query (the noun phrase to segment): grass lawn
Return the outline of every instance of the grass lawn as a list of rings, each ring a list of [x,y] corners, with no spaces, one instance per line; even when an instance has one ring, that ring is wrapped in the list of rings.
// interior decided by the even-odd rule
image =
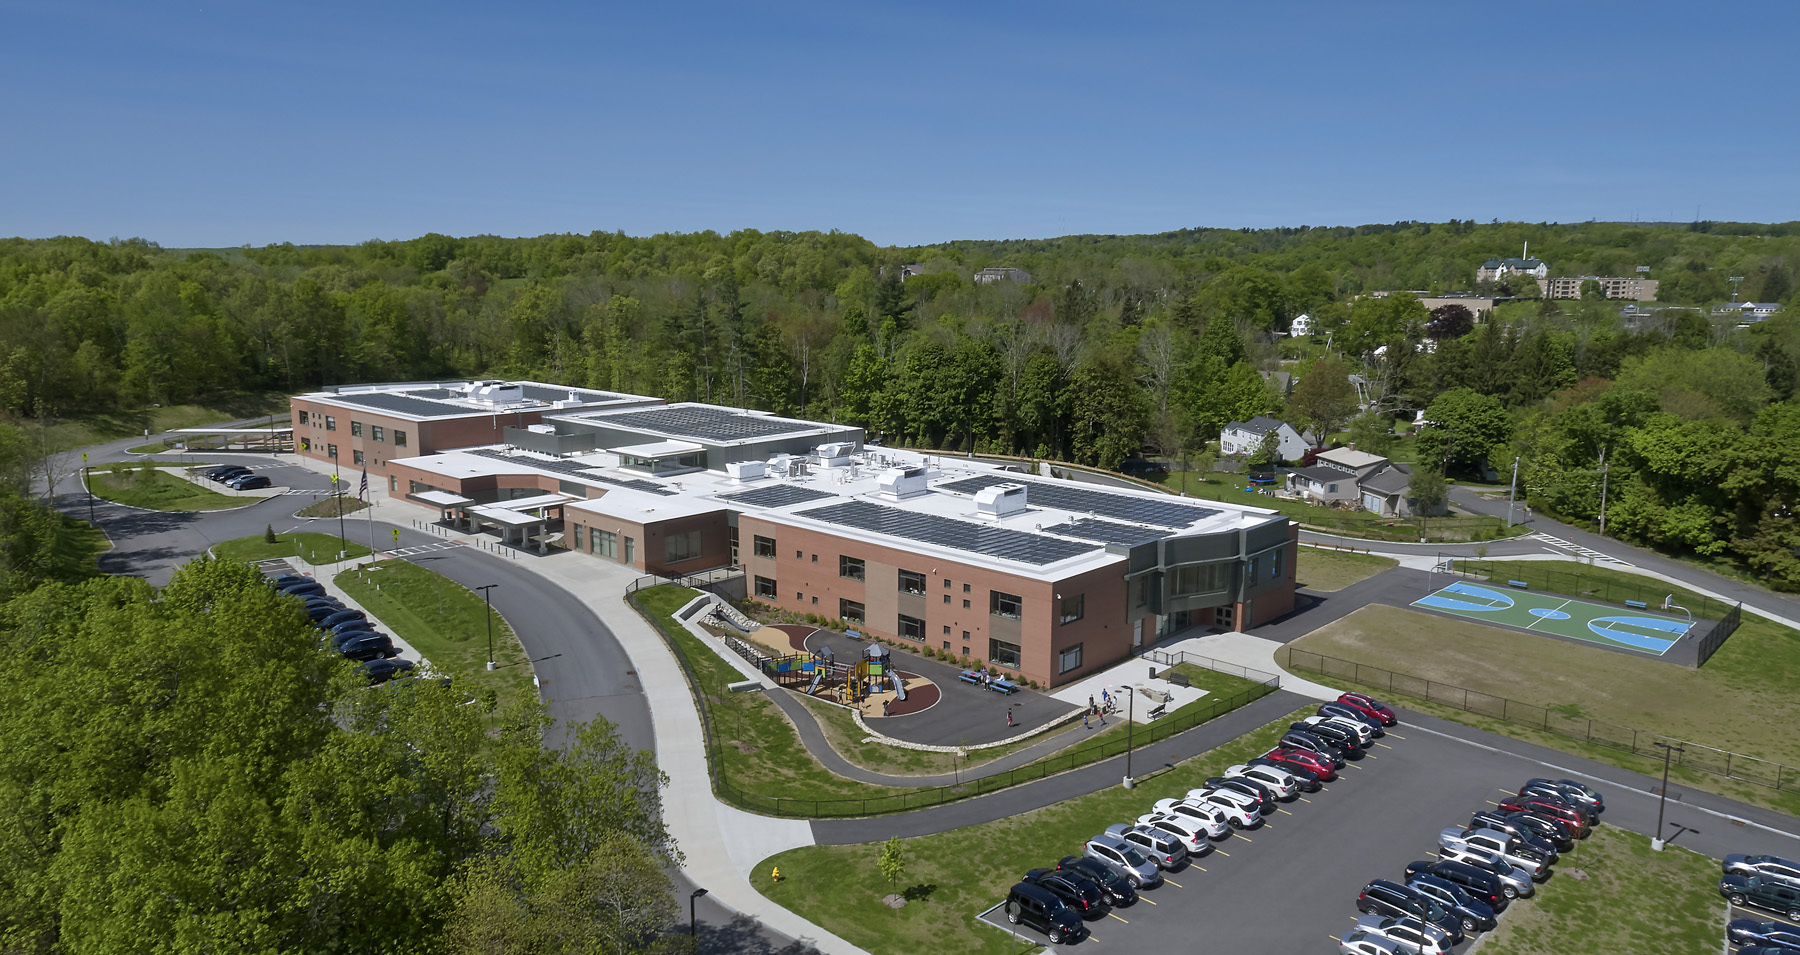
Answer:
[[[486,669],[488,649],[488,612],[484,598],[443,576],[403,560],[385,560],[338,574],[335,583],[445,674],[463,691],[478,696],[485,690],[494,690],[501,708],[515,698],[528,698],[536,693],[527,656],[503,618],[496,612],[492,619],[494,658],[499,665],[493,672]]]
[[[1481,943],[1483,955],[1609,955],[1626,952],[1715,952],[1720,950],[1726,904],[1718,892],[1719,867],[1714,859],[1671,845],[1662,852],[1652,851],[1647,837],[1603,825],[1563,859],[1532,901],[1513,906],[1500,920],[1499,926]],[[1572,877],[1578,869],[1587,879]]]
[[[1390,558],[1323,549],[1317,547],[1303,546],[1299,548],[1297,570],[1298,586],[1318,592],[1333,592],[1397,566],[1397,562]]]
[[[278,536],[278,543],[269,544],[261,534],[227,541],[214,546],[213,551],[216,556],[251,562],[281,557],[302,556],[315,563],[328,563],[336,561],[339,550],[345,550],[349,558],[363,557],[370,553],[369,548],[331,535],[316,533],[291,533]]]
[[[163,511],[196,511],[225,509],[246,506],[257,502],[257,498],[227,496],[161,471],[153,470],[126,470],[116,471],[95,469],[89,472],[89,487],[96,496],[122,504]]]
[[[977,921],[977,914],[1002,900],[1019,873],[1077,851],[1084,839],[1113,823],[1135,818],[1155,795],[1184,792],[1235,763],[1266,751],[1292,720],[1312,711],[1310,706],[1168,770],[1144,778],[1137,789],[1112,788],[999,821],[903,841],[906,873],[898,888],[910,901],[896,912],[879,901],[894,890],[882,877],[877,862],[881,844],[803,847],[758,862],[750,879],[759,892],[875,955],[900,955],[939,950],[1000,955],[1014,950],[1011,936]],[[771,882],[770,870],[778,865],[784,877],[780,883]]]
[[[325,518],[351,514],[371,506],[368,502],[359,499],[342,496],[335,496],[320,500],[297,511],[298,516],[312,518]]]
[[[52,420],[48,426],[48,443],[52,453],[143,434],[147,429],[152,435],[175,428],[202,427],[229,421],[285,413],[289,407],[287,392],[273,391],[220,396],[199,403],[135,409],[74,418]],[[34,420],[22,426],[36,436],[38,423]]]

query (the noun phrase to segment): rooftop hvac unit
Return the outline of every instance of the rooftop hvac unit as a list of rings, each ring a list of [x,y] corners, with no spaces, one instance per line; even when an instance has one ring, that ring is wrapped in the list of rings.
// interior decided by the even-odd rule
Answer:
[[[517,384],[498,380],[489,380],[470,384],[469,395],[471,400],[495,406],[524,402],[523,387]]]
[[[847,442],[836,442],[818,445],[813,451],[819,465],[825,467],[844,467],[850,464],[850,456],[855,449],[855,444]]]
[[[923,494],[928,492],[928,470],[923,467],[909,467],[905,468],[890,468],[877,477],[878,493],[882,496],[892,500],[900,500]]]
[[[767,474],[767,466],[762,460],[750,461],[729,462],[726,466],[726,472],[733,481],[743,483],[765,478]]]
[[[532,424],[527,426],[527,430],[532,433],[541,434],[556,434],[556,429],[554,425],[546,424]]]
[[[1024,512],[1027,508],[1027,489],[1025,485],[1014,483],[1005,483],[985,487],[977,491],[974,496],[978,514],[983,517],[998,519]]]

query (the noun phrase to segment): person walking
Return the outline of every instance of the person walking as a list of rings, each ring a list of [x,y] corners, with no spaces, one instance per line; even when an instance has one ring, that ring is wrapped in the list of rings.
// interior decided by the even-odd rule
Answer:
[[[1089,707],[1090,711],[1096,710],[1096,705],[1094,696],[1090,694],[1089,701]]]
[[[1014,717],[1012,708],[1009,706],[1007,713],[1007,724],[1009,728],[1014,727]]]
[[[890,700],[883,700],[883,716],[887,718],[890,714]]]
[[[1083,724],[1084,728],[1091,728],[1089,722],[1089,711],[1084,711],[1083,718]]]
[[[1103,688],[1101,695],[1103,705],[1106,710],[1112,710],[1112,701],[1107,690]]]

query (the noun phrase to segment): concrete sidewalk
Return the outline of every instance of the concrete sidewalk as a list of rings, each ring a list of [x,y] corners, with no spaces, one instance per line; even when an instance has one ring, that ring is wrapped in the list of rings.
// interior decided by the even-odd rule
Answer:
[[[1343,691],[1286,673],[1276,662],[1276,652],[1285,644],[1240,632],[1228,632],[1187,638],[1156,649],[1170,653],[1185,652],[1279,676],[1281,690],[1321,700],[1335,700]]]

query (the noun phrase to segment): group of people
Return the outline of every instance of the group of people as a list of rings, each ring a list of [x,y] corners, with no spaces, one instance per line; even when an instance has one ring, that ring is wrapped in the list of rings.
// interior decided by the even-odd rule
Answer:
[[[1090,694],[1088,708],[1083,717],[1084,728],[1091,728],[1090,719],[1097,719],[1099,726],[1106,726],[1106,713],[1116,713],[1116,704],[1107,690],[1103,688],[1100,694],[1100,701],[1096,702],[1095,697]]]

